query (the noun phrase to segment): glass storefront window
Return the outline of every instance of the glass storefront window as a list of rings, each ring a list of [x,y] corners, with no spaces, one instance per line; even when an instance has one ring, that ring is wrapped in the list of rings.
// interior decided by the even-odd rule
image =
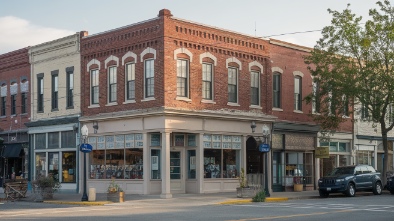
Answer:
[[[241,136],[222,135],[214,134],[215,135],[208,134],[204,134],[203,138],[204,152],[204,178],[236,178],[239,176],[240,166],[240,150],[242,145],[241,140]]]
[[[144,143],[142,138],[142,134],[127,134],[125,135],[106,136],[94,137],[89,137],[88,141],[94,149],[90,155],[90,179],[143,179],[143,149]]]
[[[72,152],[63,152],[62,155],[62,182],[65,183],[75,183],[76,181],[76,152],[74,151]]]
[[[338,144],[337,142],[330,142],[329,145],[329,151],[332,152],[337,152],[337,148]]]
[[[52,133],[48,133],[48,148],[51,149],[55,149],[59,148],[59,132],[50,132]]]
[[[204,178],[221,178],[221,174],[222,150],[220,149],[204,149]]]
[[[41,175],[44,176],[46,176],[46,153],[36,153],[35,159],[36,167],[35,165],[36,172],[35,174],[36,178]]]
[[[46,133],[41,133],[39,134],[35,134],[35,149],[46,149]]]
[[[143,179],[143,150],[140,148],[134,148],[132,149],[126,149],[125,152],[126,157],[125,162],[125,179]]]
[[[56,152],[56,153],[49,152],[48,154],[48,158],[49,174],[53,175],[53,177],[55,180],[59,180],[59,153]]]
[[[124,149],[120,149],[122,150],[106,150],[106,165],[105,163],[106,169],[106,179],[114,179],[112,178],[119,179],[123,179],[124,175],[123,173],[124,161]]]
[[[338,152],[347,152],[347,143],[339,143],[338,150]]]
[[[73,131],[65,131],[61,132],[61,148],[76,148],[76,133]]]
[[[234,178],[238,177],[238,173],[239,169],[237,165],[237,150],[235,150],[223,149],[223,170],[224,168],[223,174],[223,178]]]
[[[104,179],[105,177],[105,150],[93,150],[92,153],[89,154],[90,158],[90,179]]]
[[[160,164],[161,155],[160,150],[156,149],[152,149],[151,152],[151,179],[161,179],[161,162]]]

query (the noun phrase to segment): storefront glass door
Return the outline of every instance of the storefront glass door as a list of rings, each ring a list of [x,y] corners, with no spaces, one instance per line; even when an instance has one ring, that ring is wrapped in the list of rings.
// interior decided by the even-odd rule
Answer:
[[[184,185],[185,185],[183,173],[183,158],[182,160],[183,151],[179,150],[180,151],[171,151],[170,154],[170,169],[171,189],[171,193],[185,193],[185,189]]]

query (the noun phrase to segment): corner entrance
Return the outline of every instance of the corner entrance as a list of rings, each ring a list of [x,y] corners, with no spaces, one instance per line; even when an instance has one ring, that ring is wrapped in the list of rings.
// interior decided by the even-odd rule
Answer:
[[[184,169],[184,163],[183,150],[175,150],[170,152],[170,187],[171,193],[185,193],[185,188]]]

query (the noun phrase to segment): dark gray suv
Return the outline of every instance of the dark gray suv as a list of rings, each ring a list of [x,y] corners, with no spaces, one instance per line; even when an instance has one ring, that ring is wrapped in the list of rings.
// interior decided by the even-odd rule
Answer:
[[[318,183],[319,189],[319,193],[321,197],[327,197],[331,193],[343,193],[350,197],[355,196],[356,191],[372,191],[376,195],[380,195],[382,192],[382,183],[380,173],[375,171],[374,167],[367,165],[354,165],[350,166],[338,167],[333,170],[329,176],[323,177],[319,179]]]

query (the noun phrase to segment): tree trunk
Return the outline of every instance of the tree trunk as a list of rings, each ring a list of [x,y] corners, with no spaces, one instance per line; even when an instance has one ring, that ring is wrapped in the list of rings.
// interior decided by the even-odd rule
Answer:
[[[381,173],[381,178],[383,183],[382,184],[383,186],[386,185],[387,181],[386,174],[388,170],[388,156],[389,158],[388,149],[388,144],[387,133],[387,129],[385,128],[385,124],[381,124],[382,137],[384,153],[383,168],[382,175]]]

